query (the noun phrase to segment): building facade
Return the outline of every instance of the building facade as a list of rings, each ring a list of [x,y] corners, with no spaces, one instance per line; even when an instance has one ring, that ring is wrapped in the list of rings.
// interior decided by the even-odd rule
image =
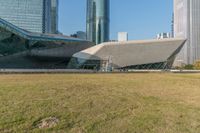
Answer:
[[[183,37],[187,39],[187,41],[184,47],[180,53],[176,60],[176,65],[185,64],[192,64],[196,62],[198,60],[200,60],[200,1],[198,0],[174,0],[174,37]]]
[[[32,32],[45,33],[52,33],[54,32],[53,28],[57,29],[57,7],[55,11],[54,9],[55,9],[53,5],[54,1],[57,1],[55,0],[0,0],[0,18],[1,18],[21,28]],[[54,17],[55,19],[55,24],[54,21]],[[55,27],[53,26],[54,24],[55,26]]]
[[[110,1],[108,0],[87,0],[87,30],[86,28],[87,36],[87,40],[94,42],[97,44],[101,44],[100,43],[109,41],[109,18],[110,10],[109,12]]]
[[[92,69],[104,71],[116,69],[124,70],[133,69],[170,69],[173,63],[176,56],[181,49],[184,44],[185,40],[183,39],[172,39],[150,40],[134,41],[114,42],[110,42],[104,43],[94,46],[94,43],[88,41],[57,34],[57,35],[48,34],[36,33],[29,32],[18,27],[0,18],[0,68],[3,69],[10,68],[14,69],[18,68],[25,69],[37,69],[35,68],[44,69],[61,69],[65,68],[76,69]]]

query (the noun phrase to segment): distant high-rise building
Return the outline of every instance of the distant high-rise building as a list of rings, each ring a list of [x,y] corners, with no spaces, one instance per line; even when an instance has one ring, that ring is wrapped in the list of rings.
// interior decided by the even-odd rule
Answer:
[[[180,53],[176,60],[176,65],[179,62],[186,64],[192,64],[198,60],[200,60],[200,0],[174,0],[174,37],[180,37],[188,39],[184,47]]]
[[[157,39],[160,39],[171,38],[171,37],[170,33],[159,33],[161,34],[157,34]]]
[[[54,26],[57,27],[57,23],[55,25],[54,20],[55,17],[55,22],[57,22],[57,13],[57,12],[53,10],[55,6],[53,4],[55,0],[0,0],[0,18],[1,18],[19,27],[28,31],[34,32],[45,33],[53,33]]]
[[[118,40],[119,42],[128,41],[128,33],[126,32],[119,32],[118,35]]]
[[[110,41],[109,40],[109,21],[110,0],[87,0],[87,35],[87,40],[91,41],[97,44],[104,42]]]

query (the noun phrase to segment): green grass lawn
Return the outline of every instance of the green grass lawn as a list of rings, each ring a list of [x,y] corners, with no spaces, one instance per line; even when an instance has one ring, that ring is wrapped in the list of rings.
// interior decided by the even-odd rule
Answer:
[[[79,133],[200,133],[200,74],[44,74],[16,75],[0,75],[0,132],[4,133],[15,132],[38,132]],[[55,127],[40,129],[36,126],[39,121],[49,117],[56,117],[59,121]]]

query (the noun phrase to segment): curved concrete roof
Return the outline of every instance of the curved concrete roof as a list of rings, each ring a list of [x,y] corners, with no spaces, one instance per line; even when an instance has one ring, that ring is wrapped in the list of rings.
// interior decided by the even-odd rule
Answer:
[[[186,40],[181,38],[176,38],[172,39],[152,40],[127,41],[125,42],[111,42],[103,43],[99,45],[92,47],[77,53],[73,55],[73,57],[88,60],[107,60],[111,57],[113,64],[116,64],[117,66],[124,67],[133,65],[146,64],[160,62],[164,62],[168,60],[175,52],[178,53],[177,49],[181,49],[184,44]]]

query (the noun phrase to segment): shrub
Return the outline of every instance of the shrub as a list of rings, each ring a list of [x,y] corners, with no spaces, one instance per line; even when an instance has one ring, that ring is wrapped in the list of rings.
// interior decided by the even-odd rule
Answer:
[[[194,69],[194,65],[188,64],[190,65],[186,65],[185,64],[184,69],[190,70],[193,70]]]

